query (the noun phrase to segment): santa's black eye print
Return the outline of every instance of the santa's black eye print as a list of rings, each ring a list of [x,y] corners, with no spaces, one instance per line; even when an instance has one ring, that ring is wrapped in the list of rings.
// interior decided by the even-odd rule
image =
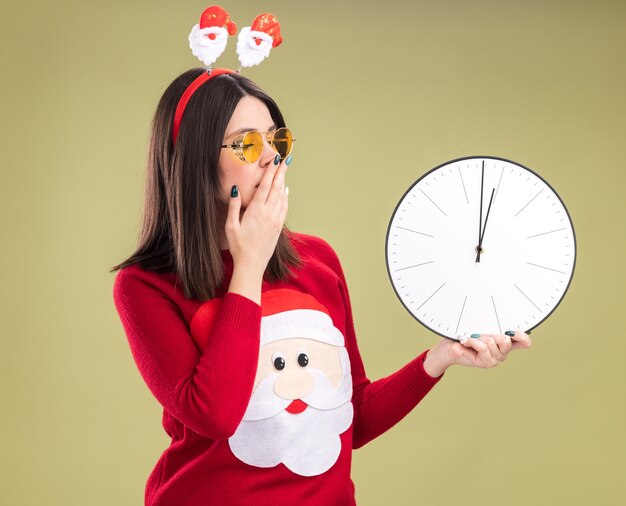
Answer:
[[[301,367],[305,367],[308,365],[309,361],[309,360],[308,356],[304,353],[300,353],[297,358],[298,362]]]
[[[273,364],[276,369],[280,371],[284,369],[285,367],[285,361],[283,357],[279,356],[275,356],[274,358],[273,356]]]

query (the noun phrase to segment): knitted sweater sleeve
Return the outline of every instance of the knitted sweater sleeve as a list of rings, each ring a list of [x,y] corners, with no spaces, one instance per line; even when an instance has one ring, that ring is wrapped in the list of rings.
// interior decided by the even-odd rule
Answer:
[[[235,432],[243,416],[252,393],[257,366],[260,336],[261,309],[258,304],[238,294],[226,293],[203,350],[198,350],[178,306],[154,278],[135,269],[126,268],[117,273],[113,291],[114,301],[127,336],[134,359],[142,376],[150,390],[166,411],[199,434],[212,439],[226,439]]]
[[[357,344],[348,289],[342,267],[337,256],[330,246],[327,244],[326,260],[338,276],[346,317],[345,325],[346,343],[350,356],[353,381],[353,404],[355,412],[354,421],[353,448],[359,448],[388,430],[406,416],[425,396],[444,375],[434,378],[424,371],[423,363],[428,350],[426,350],[399,370],[388,376],[372,382],[367,378]]]

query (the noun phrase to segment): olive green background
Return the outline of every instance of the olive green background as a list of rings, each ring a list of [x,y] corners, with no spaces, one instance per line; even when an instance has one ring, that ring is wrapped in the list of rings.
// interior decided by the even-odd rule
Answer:
[[[533,348],[512,353],[502,366],[488,370],[453,367],[420,405],[393,429],[354,454],[353,475],[359,505],[430,505],[625,504],[626,417],[624,352],[625,204],[624,142],[626,122],[626,2],[616,1],[470,1],[223,2],[240,29],[265,10],[278,15],[285,41],[261,66],[243,71],[276,98],[298,139],[288,177],[290,197],[289,227],[326,238],[340,255],[350,288],[360,349],[370,379],[390,374],[439,339],[410,318],[394,294],[385,269],[384,244],[388,220],[405,189],[424,172],[447,160],[468,155],[493,155],[517,161],[540,173],[560,194],[573,218],[578,244],[577,266],[569,293],[550,319],[533,333]],[[2,227],[0,302],[1,340],[0,503],[4,505],[142,505],[145,480],[169,440],[161,426],[161,410],[138,374],[112,300],[113,275],[107,270],[132,252],[139,226],[149,122],[160,95],[176,75],[199,63],[188,48],[187,35],[207,3],[196,1],[45,1],[3,3],[0,34],[2,51],[0,220]],[[235,42],[232,38],[218,65],[236,67]]]

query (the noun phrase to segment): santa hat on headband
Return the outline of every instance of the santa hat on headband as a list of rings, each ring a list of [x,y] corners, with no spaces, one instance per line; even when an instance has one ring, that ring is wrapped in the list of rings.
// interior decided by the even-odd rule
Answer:
[[[269,55],[271,48],[279,46],[283,40],[280,31],[280,25],[274,14],[264,13],[257,16],[254,20],[252,26],[242,28],[238,36],[237,53],[242,67],[250,67],[258,64]]]
[[[223,52],[225,50],[228,36],[236,34],[236,25],[230,19],[228,12],[220,6],[211,6],[204,10],[200,18],[200,22],[193,27],[189,35],[189,42],[192,53],[208,66],[212,65]]]
[[[204,10],[201,16],[199,25],[202,29],[210,27],[225,27],[230,35],[234,35],[236,32],[236,27],[235,23],[231,21],[228,12],[220,6],[211,6]]]
[[[344,336],[334,325],[327,308],[310,295],[291,289],[274,289],[262,293],[261,346],[279,340],[293,338],[311,339],[335,346],[344,346]]]

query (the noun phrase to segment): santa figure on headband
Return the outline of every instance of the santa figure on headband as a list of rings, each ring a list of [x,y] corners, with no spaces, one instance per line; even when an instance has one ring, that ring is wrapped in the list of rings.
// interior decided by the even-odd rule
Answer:
[[[273,14],[265,13],[256,17],[251,27],[243,27],[239,33],[236,51],[242,67],[250,67],[258,64],[269,55],[271,48],[279,46],[282,41],[279,22]]]
[[[190,47],[193,54],[209,68],[216,61],[226,48],[228,36],[236,34],[236,25],[231,20],[227,11],[218,6],[211,6],[202,13],[199,23],[193,26],[188,38]],[[245,27],[239,32],[236,52],[237,52],[241,67],[251,67],[260,63],[269,55],[271,49],[280,45],[283,39],[280,33],[280,25],[276,17],[268,12],[256,16],[251,26]]]
[[[228,442],[233,453],[239,460],[253,466],[267,468],[283,464],[297,475],[310,476],[322,474],[336,463],[341,449],[340,435],[350,427],[353,418],[352,393],[352,380],[348,355],[341,332],[334,326],[327,309],[312,296],[289,289],[271,291],[263,293],[260,355],[253,393],[242,422]]]
[[[209,66],[213,64],[226,48],[228,36],[236,34],[236,25],[231,20],[227,11],[218,6],[211,6],[202,13],[199,24],[194,25],[189,35],[189,42],[193,55],[199,58],[205,65]]]

